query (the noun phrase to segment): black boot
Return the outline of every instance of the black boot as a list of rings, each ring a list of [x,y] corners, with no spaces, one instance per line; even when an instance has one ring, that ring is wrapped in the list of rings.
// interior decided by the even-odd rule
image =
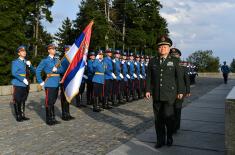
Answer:
[[[117,104],[117,97],[118,96],[114,95],[113,96],[112,104],[113,106]]]
[[[60,124],[60,122],[55,119],[55,114],[54,105],[52,105],[51,110],[51,116],[53,124]]]
[[[65,102],[61,102],[62,116],[62,120],[67,121],[68,119],[66,111],[66,104],[65,106],[66,103]]]
[[[18,122],[22,122],[22,119],[20,115],[19,115],[17,103],[12,104],[14,105],[15,115],[17,123]]]
[[[76,95],[76,107],[81,107],[81,101],[80,94]]]
[[[106,97],[103,97],[102,103],[102,107],[103,109],[107,109],[107,102]]]
[[[106,102],[107,109],[112,109],[112,106],[111,106],[107,97],[105,97],[105,104]]]
[[[53,125],[50,114],[49,109],[51,108],[47,107],[46,108],[46,124],[49,125]]]
[[[30,118],[27,118],[25,115],[25,102],[22,102],[22,120],[30,120]]]
[[[70,115],[70,104],[67,102],[65,106],[66,108],[66,113],[68,120],[71,120],[76,119],[74,117]]]
[[[121,94],[120,92],[119,99],[119,104],[123,104],[124,103],[123,98],[122,92]]]
[[[94,97],[93,100],[93,111],[96,112],[100,112],[101,111],[99,105],[99,98],[98,97]]]

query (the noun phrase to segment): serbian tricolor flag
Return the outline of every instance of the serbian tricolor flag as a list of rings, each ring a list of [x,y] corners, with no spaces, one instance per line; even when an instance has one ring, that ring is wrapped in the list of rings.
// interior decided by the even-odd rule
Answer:
[[[79,93],[79,89],[82,81],[85,68],[85,63],[86,63],[89,46],[90,42],[91,32],[93,24],[93,21],[91,21],[87,27],[86,27],[82,33],[79,38],[77,38],[75,42],[72,46],[68,52],[66,52],[65,56],[68,60],[70,63],[70,64],[61,81],[63,83],[64,87],[64,91],[67,101],[70,103],[74,96],[75,96]]]

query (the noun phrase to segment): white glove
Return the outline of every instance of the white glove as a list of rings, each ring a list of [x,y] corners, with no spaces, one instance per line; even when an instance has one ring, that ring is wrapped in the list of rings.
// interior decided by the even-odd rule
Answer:
[[[142,79],[143,78],[141,74],[138,76]]]
[[[23,82],[25,85],[29,85],[28,81],[25,77],[23,81]]]
[[[87,79],[89,78],[85,75],[83,75],[84,80],[85,79]]]
[[[129,79],[130,79],[130,75],[128,74],[125,76]]]
[[[98,56],[97,54],[96,59],[99,59],[99,55]]]
[[[135,73],[133,74],[134,78],[137,78],[137,75]]]
[[[112,74],[111,74],[114,79],[116,79],[117,78],[113,72]]]
[[[57,72],[57,68],[55,67],[53,67],[52,72]]]
[[[141,65],[142,66],[143,66],[142,62]]]
[[[122,74],[121,75],[121,72],[119,76],[123,79],[124,78]]]
[[[133,63],[136,65],[137,65],[137,62]]]
[[[116,61],[117,60],[113,59],[113,62],[116,63]]]
[[[40,83],[41,88],[42,86],[42,90],[46,89],[44,87],[45,83],[43,81],[42,83]]]
[[[27,64],[30,68],[31,65],[31,62],[30,61],[26,61],[26,66]]]
[[[126,62],[124,60],[120,63],[124,64]]]
[[[130,65],[130,62],[126,63],[129,65]]]

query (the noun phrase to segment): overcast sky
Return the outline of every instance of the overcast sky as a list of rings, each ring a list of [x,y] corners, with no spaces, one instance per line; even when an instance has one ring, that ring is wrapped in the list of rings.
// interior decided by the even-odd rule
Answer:
[[[213,50],[215,56],[220,57],[221,62],[227,60],[225,61],[231,62],[232,58],[235,58],[235,38],[234,40],[235,32],[235,0],[160,0],[163,6],[161,11],[161,15],[167,20],[170,32],[170,36],[174,42],[174,46],[178,48],[182,51],[184,58],[188,57],[191,53],[197,50]],[[54,5],[52,8],[52,13],[54,20],[52,23],[43,22],[43,24],[48,31],[54,34],[60,26],[63,20],[68,16],[71,20],[75,19],[79,4],[80,4],[81,0],[56,0]]]

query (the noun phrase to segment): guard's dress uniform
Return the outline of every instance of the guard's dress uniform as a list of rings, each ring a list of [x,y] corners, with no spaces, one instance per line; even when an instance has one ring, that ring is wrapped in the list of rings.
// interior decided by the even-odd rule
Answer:
[[[122,79],[120,75],[121,73],[121,63],[119,59],[115,58],[114,60],[113,58],[113,71],[116,77],[117,78],[113,80],[113,88],[116,88],[114,89],[113,90],[113,96],[114,104],[118,103],[117,102],[117,98],[118,99],[120,104],[121,102],[122,104],[123,100],[122,96],[120,92],[121,81]]]
[[[70,113],[70,107],[69,109],[70,103],[67,102],[64,92],[64,85],[62,82],[60,89],[61,87],[61,94],[60,92],[61,102],[62,118],[62,120],[66,120],[64,121],[70,120],[75,118],[71,116]],[[66,71],[69,65],[70,64],[68,60],[64,57],[61,62],[61,66],[63,66],[64,72]],[[62,72],[61,77],[63,77],[64,73],[63,74]]]
[[[172,137],[174,126],[174,107],[173,107],[176,97],[177,94],[183,94],[183,87],[182,89],[183,82],[181,77],[182,77],[178,61],[176,58],[169,56],[164,60],[161,60],[164,62],[159,62],[161,61],[159,56],[156,57],[151,59],[149,63],[147,75],[147,92],[152,92],[153,100],[153,106],[155,118],[155,126],[157,137],[157,142],[160,146],[165,144],[165,127],[166,125],[167,133],[167,143],[172,144],[173,140]]]
[[[140,66],[141,70],[140,68],[141,72],[141,74],[142,78],[140,80],[140,88],[141,92],[140,90],[141,94],[141,96],[140,94],[141,98],[143,98],[143,94],[145,94],[146,82],[146,72],[145,67],[146,69],[145,62],[143,61],[141,61]]]
[[[135,76],[134,78],[135,70],[135,68],[134,61],[130,60],[127,64],[128,64],[128,68],[130,77],[129,82],[129,92],[131,93],[129,93],[132,98],[130,98],[130,101],[134,99],[135,83],[134,84],[135,80]]]
[[[121,65],[123,77],[124,77],[122,81],[121,87],[122,89],[120,90],[123,90],[123,95],[128,103],[129,101],[129,93],[128,80],[130,77],[128,73],[128,66],[126,60],[122,60]]]
[[[13,86],[13,94],[14,108],[17,122],[18,121],[27,120],[30,118],[25,117],[25,102],[26,102],[29,90],[29,85],[27,85],[22,81],[26,78],[29,82],[28,75],[29,72],[27,71],[29,68],[30,73],[33,73],[35,72],[35,70],[32,65],[28,66],[26,65],[26,61],[27,60],[18,58],[13,61],[12,62],[11,71],[13,78],[11,82]]]
[[[111,100],[111,99],[113,92],[112,93],[113,89],[113,75],[112,77],[113,71],[113,65],[111,57],[107,56],[106,56],[103,61],[104,61],[105,69],[105,74],[104,72],[105,76],[104,89],[104,104],[107,108],[111,108],[111,107],[108,101]],[[106,51],[106,53],[109,52],[111,51]]]
[[[136,100],[142,98],[140,97],[141,93],[140,85],[141,73],[141,69],[140,62],[136,60],[134,64],[135,64],[135,73],[137,77],[135,79],[135,88],[134,86],[135,92],[134,97]],[[139,55],[136,56],[139,58]]]
[[[102,58],[102,60],[100,59],[96,59],[93,63],[93,67],[94,75],[92,80],[93,84],[93,111],[96,112],[100,112],[101,110],[99,102],[99,98],[102,98],[104,95],[104,80],[105,66]]]
[[[87,84],[87,104],[89,105],[91,104],[92,94],[93,90],[92,92],[93,85],[92,84],[92,79],[94,75],[93,68],[93,64],[94,60],[90,59],[87,61],[87,77],[88,75]],[[96,55],[94,54],[96,53],[92,52],[88,55]]]
[[[53,71],[52,73],[53,67],[55,67],[59,62],[59,60],[53,57],[49,56],[47,57],[41,61],[36,70],[36,77],[39,84],[40,82],[40,85],[43,81],[41,74],[43,72],[45,73],[47,77],[44,82],[45,82],[45,86],[44,84],[46,97],[45,99],[46,113],[46,122],[48,125],[52,125],[58,123],[58,122],[55,118],[54,104],[55,104],[58,94],[60,78],[60,74],[63,73],[64,73],[64,71],[63,67],[59,67],[55,73]]]

